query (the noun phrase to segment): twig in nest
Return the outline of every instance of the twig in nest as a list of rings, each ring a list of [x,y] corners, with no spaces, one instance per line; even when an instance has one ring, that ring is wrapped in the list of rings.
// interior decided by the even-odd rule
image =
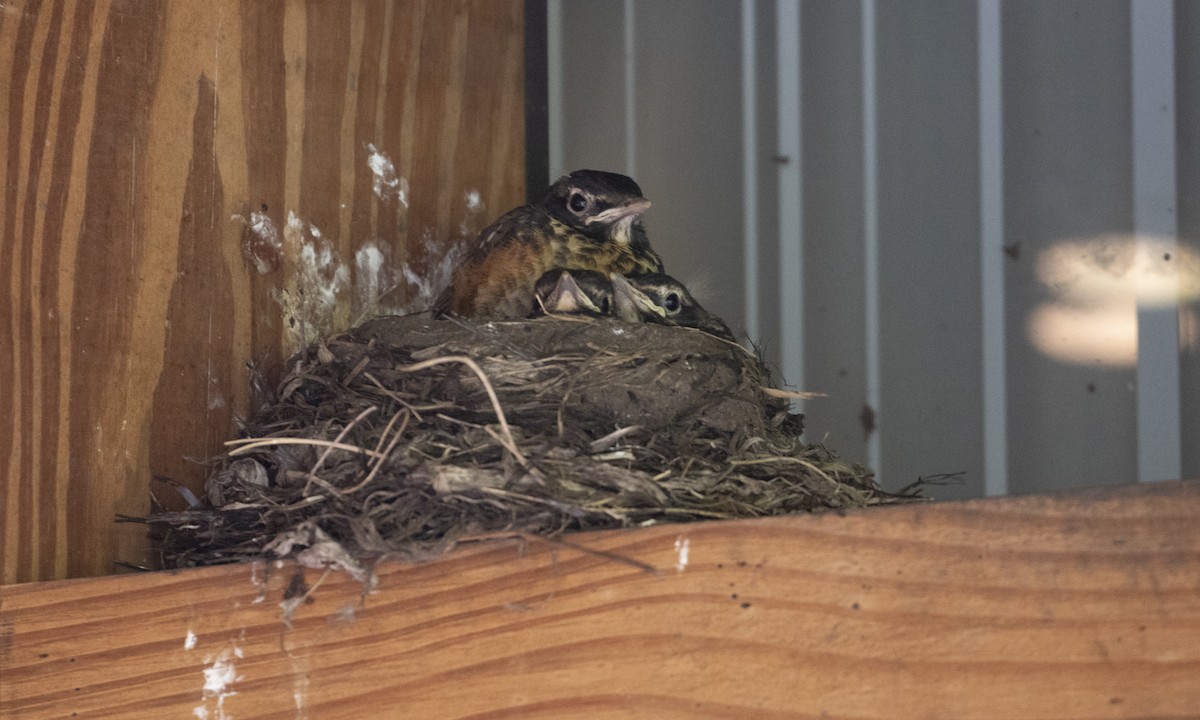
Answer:
[[[802,400],[828,397],[827,393],[814,392],[791,391],[764,386],[759,387],[765,396],[783,399],[798,399]]]
[[[594,453],[598,453],[603,451],[614,445],[627,435],[642,429],[641,425],[632,425],[626,427],[620,428],[590,443],[590,450]]]
[[[374,449],[379,452],[396,422],[402,414],[398,412],[393,414],[381,433]],[[406,410],[404,413],[404,424],[401,428],[399,434],[403,433],[411,416],[416,415],[413,411]],[[418,414],[418,420],[420,419]]]
[[[522,468],[540,478],[542,474],[531,466],[529,462],[517,447],[511,436],[505,438],[500,436],[489,426],[484,426],[483,430],[490,436],[508,450],[520,464]]]
[[[937,486],[958,485],[962,484],[967,473],[966,471],[959,471],[948,473],[942,473],[926,476],[919,476],[917,480],[899,489],[895,494],[901,496],[916,495],[920,489],[926,486]]]
[[[225,441],[225,446],[240,445],[227,453],[231,457],[244,454],[260,448],[281,445],[308,445],[320,447],[330,447],[334,449],[357,453],[375,457],[384,457],[378,453],[368,449],[348,444],[310,438],[282,437],[280,438],[253,438]]]
[[[365,372],[361,374],[367,379],[382,393],[415,414],[419,422],[422,421],[421,412],[456,408],[455,404],[449,401],[437,402],[419,406],[410,403],[398,394],[388,389],[373,375],[369,372]]]
[[[317,479],[316,474],[332,451],[334,450],[334,446],[327,446],[308,473],[308,480],[303,491],[303,495],[307,496],[312,482]],[[338,445],[356,424],[377,410],[377,406],[372,405],[361,412],[343,428],[335,438],[333,442]]]
[[[747,349],[739,343],[735,341],[720,337],[700,328],[681,326],[675,326],[675,330],[702,334],[715,339],[721,342],[731,346],[737,349],[748,356],[754,357],[754,353]]]
[[[368,365],[370,361],[370,355],[364,355],[362,358],[347,376],[342,381],[343,386],[350,387],[353,381]]]
[[[499,422],[504,438],[502,444],[524,468],[529,469],[529,462],[517,447],[498,397],[491,383],[482,369],[472,358],[464,355],[453,355],[431,359],[408,365],[398,365],[395,369],[401,372],[415,372],[438,365],[455,362],[466,365],[479,379],[483,385]]]
[[[815,464],[802,458],[790,456],[771,456],[745,460],[731,460],[729,464],[733,467],[783,463],[798,464],[807,469],[833,486],[835,494],[844,490],[845,486],[831,477],[822,469]]]
[[[348,495],[358,491],[370,483],[377,474],[383,465],[385,460],[391,453],[402,437],[408,425],[411,416],[410,412],[405,412],[403,421],[381,456],[376,460],[374,465],[364,479],[350,488],[338,491],[339,495]],[[382,443],[397,415],[389,423],[380,438],[380,443]]]

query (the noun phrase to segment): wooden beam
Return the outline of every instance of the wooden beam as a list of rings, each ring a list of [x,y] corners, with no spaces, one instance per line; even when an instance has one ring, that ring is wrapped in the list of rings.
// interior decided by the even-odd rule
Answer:
[[[115,513],[145,514],[152,474],[171,476],[199,493],[205,469],[193,461],[218,453],[252,403],[244,365],[252,360],[269,370],[294,349],[298,330],[334,329],[374,310],[417,300],[399,278],[402,265],[427,274],[438,252],[524,200],[523,29],[522,0],[370,0],[366,2],[105,0],[4,0],[0,10],[0,291],[0,583],[109,573],[115,559],[138,562],[145,552],[141,534],[113,528]],[[326,293],[334,300],[327,308],[305,300]],[[400,290],[375,298],[399,279]]]
[[[585,550],[506,540],[468,548],[424,565],[383,564],[374,593],[343,574],[306,571],[301,585],[291,565],[235,566],[0,588],[0,713],[6,718],[473,718],[1043,718],[1197,717],[1200,710],[1200,481],[1114,488],[1063,496],[1010,498],[751,521],[691,524],[568,536]],[[306,595],[286,624],[280,606],[289,590]]]

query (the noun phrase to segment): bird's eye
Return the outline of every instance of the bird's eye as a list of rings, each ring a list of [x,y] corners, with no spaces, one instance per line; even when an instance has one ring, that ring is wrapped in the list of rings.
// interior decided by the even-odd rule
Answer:
[[[583,193],[577,191],[572,193],[568,200],[568,205],[571,210],[576,213],[581,213],[588,207],[588,201],[586,197]]]
[[[670,292],[664,297],[663,306],[666,311],[673,314],[679,311],[681,303],[679,294],[675,292]]]

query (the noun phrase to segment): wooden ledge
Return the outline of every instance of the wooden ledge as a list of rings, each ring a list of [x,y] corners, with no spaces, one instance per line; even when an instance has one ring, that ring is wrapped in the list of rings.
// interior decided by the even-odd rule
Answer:
[[[433,563],[380,567],[378,591],[363,598],[361,584],[341,573],[329,573],[285,626],[280,606],[295,568],[260,564],[1,587],[0,592],[0,716],[7,718],[489,718],[1057,718],[1196,717],[1200,710],[1200,482],[1174,482],[1077,493],[867,510],[848,514],[667,526],[570,536],[571,542],[659,568],[656,574],[588,552],[506,540],[463,549]],[[324,573],[309,570],[305,581],[314,585]]]

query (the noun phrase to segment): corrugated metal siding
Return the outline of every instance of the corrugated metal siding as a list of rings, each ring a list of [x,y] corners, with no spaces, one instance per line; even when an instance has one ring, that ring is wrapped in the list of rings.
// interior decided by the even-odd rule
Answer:
[[[806,386],[829,394],[829,398],[809,400],[806,409],[812,422],[811,439],[821,439],[844,456],[866,462],[868,435],[861,420],[867,379],[866,312],[863,199],[864,191],[862,49],[858,41],[861,31],[860,3],[825,0],[806,3],[803,8],[802,101],[806,110],[803,131],[803,166],[811,179],[803,185],[804,229],[809,251],[803,261],[808,351]]]
[[[1048,326],[1056,317],[1046,313],[1072,309],[1061,302],[1061,293],[1038,278],[1039,255],[1064,240],[1130,236],[1132,229],[1129,19],[1128,3],[1079,0],[1072,2],[1012,2],[1002,5],[1005,36],[1004,72],[1006,234],[1018,257],[1008,265],[1008,352],[1011,383],[1009,389],[1010,490],[1025,492],[1078,485],[1124,482],[1136,478],[1136,434],[1133,429],[1135,376],[1132,368],[1107,366],[1097,362],[1065,363],[1051,357],[1029,340],[1034,323],[1043,318],[1044,343],[1055,342],[1070,329]],[[1068,321],[1083,320],[1104,309],[1087,307],[1082,318],[1066,313]]]
[[[890,480],[936,472],[966,471],[969,484],[943,490],[942,495],[978,494],[982,491],[981,363],[979,247],[979,194],[976,21],[974,4],[931,0],[926,2],[878,3],[879,264],[881,401],[879,416],[883,469]]]
[[[750,327],[770,360],[804,388],[830,394],[806,403],[811,440],[823,440],[846,457],[875,463],[888,486],[904,485],[920,475],[966,471],[965,484],[934,491],[941,498],[1124,482],[1143,476],[1178,466],[1184,475],[1200,475],[1200,304],[1193,296],[1181,304],[1177,356],[1166,324],[1143,328],[1141,367],[1135,367],[1137,310],[1160,309],[1122,283],[1138,283],[1137,253],[1153,246],[1135,236],[1135,194],[1158,193],[1146,207],[1164,219],[1162,143],[1175,142],[1181,267],[1195,260],[1200,240],[1200,4],[1152,0],[1135,29],[1127,0],[847,2],[837,0],[551,1],[561,19],[550,68],[562,86],[558,128],[563,139],[552,172],[584,166],[630,169],[656,205],[647,216],[652,238],[673,271],[734,327]],[[1172,83],[1163,54],[1134,49],[1133,31],[1174,40],[1174,138],[1144,99]],[[1144,402],[1138,424],[1137,387],[1142,382],[1143,399],[1178,375],[1179,415]],[[1164,428],[1178,433],[1183,458],[1147,463]],[[1112,298],[1086,296],[1090,273],[1119,288]],[[874,434],[864,419],[864,405],[873,405]]]
[[[1200,2],[1188,1],[1175,4],[1176,99],[1177,189],[1178,227],[1181,246],[1192,253],[1192,258],[1200,258]],[[1180,335],[1182,473],[1183,477],[1200,477],[1200,297],[1193,297],[1181,305]]]

